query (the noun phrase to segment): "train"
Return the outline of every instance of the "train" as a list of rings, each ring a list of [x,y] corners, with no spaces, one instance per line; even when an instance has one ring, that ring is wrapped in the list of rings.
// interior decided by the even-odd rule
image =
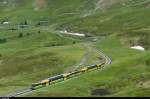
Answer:
[[[89,65],[91,66],[82,67],[81,69],[73,71],[73,72],[66,73],[54,76],[41,81],[37,83],[33,83],[30,88],[32,90],[36,90],[37,87],[40,86],[44,87],[48,85],[50,85],[54,82],[59,80],[63,80],[64,81],[77,74],[86,72],[87,71],[97,68],[98,69],[102,68],[106,63],[106,60],[103,59],[101,62],[102,63],[97,64]]]

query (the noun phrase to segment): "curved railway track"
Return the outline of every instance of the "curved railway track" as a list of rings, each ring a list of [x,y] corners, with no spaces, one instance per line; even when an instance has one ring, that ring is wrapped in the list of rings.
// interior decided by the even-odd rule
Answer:
[[[47,82],[42,84],[41,82],[39,83],[34,84],[34,88],[36,86],[42,85],[42,87],[41,88],[46,86],[48,82],[50,84],[49,80],[50,82],[50,80],[53,81],[60,79],[58,78],[63,78],[63,80],[69,79],[70,76],[71,78],[71,76],[82,72],[86,72],[88,68],[91,69],[97,68],[98,64],[99,65],[102,67],[103,67],[110,64],[111,62],[110,58],[106,55],[96,49],[92,49],[99,54],[101,57],[102,55],[105,60],[104,64],[100,59],[99,62],[99,63],[91,65],[92,66],[87,66],[87,68],[83,68],[79,71],[74,71],[70,73],[63,74],[57,75],[49,78],[48,77],[49,81],[45,81],[47,80],[44,81]],[[21,95],[30,93],[34,91],[35,90],[37,90],[32,88],[30,86],[29,88],[17,91],[17,92],[10,94],[9,94],[3,97],[19,97]],[[33,88],[33,85],[32,86]]]
[[[31,87],[21,90],[18,90],[17,92],[9,94],[2,96],[3,97],[9,97],[7,98],[14,97],[19,97],[21,95],[27,94],[32,92],[36,90],[37,89],[39,89],[35,87],[40,86],[39,88],[45,87],[45,86],[53,84],[50,82],[58,81],[56,80],[64,79],[61,81],[65,81],[67,79],[74,77],[74,75],[79,74],[83,72],[85,72],[89,70],[96,69],[94,68],[101,69],[107,65],[109,65],[111,63],[111,59],[106,55],[98,50],[94,48],[91,49],[96,52],[101,58],[99,58],[99,62],[89,66],[84,67],[80,69],[78,69],[72,72],[67,73],[54,76],[46,79],[37,83],[32,84]],[[83,58],[82,60],[81,58],[81,62],[83,59],[84,61],[85,59],[88,55],[85,54]],[[88,44],[87,48],[88,47],[90,48]],[[80,63],[84,64],[82,62]]]

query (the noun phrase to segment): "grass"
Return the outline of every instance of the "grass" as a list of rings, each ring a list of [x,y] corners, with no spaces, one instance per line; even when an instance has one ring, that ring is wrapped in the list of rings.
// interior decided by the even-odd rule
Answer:
[[[112,64],[106,67],[102,70],[98,70],[87,73],[84,74],[76,78],[71,79],[65,82],[43,88],[35,91],[35,92],[25,96],[33,96],[54,97],[58,96],[67,97],[80,97],[84,96],[86,97],[91,96],[91,91],[94,89],[101,88],[105,88],[111,92],[111,94],[104,96],[120,96],[118,97],[127,96],[149,96],[149,91],[150,91],[148,87],[140,86],[140,84],[142,84],[148,81],[149,81],[149,68],[148,64],[145,64],[146,60],[149,60],[150,57],[148,56],[149,52],[142,52],[134,50],[127,48],[121,47],[120,41],[114,35],[110,37],[105,39],[106,40],[101,41],[101,43],[97,42],[97,48],[105,53],[107,53],[112,60]],[[143,94],[141,91],[142,89],[144,92]],[[111,41],[111,45],[109,45],[110,43]],[[128,57],[131,56],[133,57]]]
[[[8,40],[0,44],[0,94],[10,93],[16,90],[24,88],[31,85],[31,83],[39,81],[53,75],[62,73],[74,68],[74,67],[80,60],[85,52],[86,48],[83,48],[83,44],[87,44],[87,41],[91,40],[91,38],[76,37],[63,34],[59,34],[58,30],[64,30],[82,33],[87,33],[96,36],[98,40],[92,43],[94,47],[106,54],[111,58],[112,64],[101,71],[93,71],[89,73],[86,73],[79,77],[71,79],[69,81],[37,90],[33,93],[26,96],[91,96],[91,90],[99,88],[103,88],[111,92],[111,93],[105,96],[149,96],[149,64],[149,39],[149,34],[150,30],[149,27],[150,23],[149,18],[149,0],[117,0],[120,2],[116,5],[113,5],[104,11],[103,9],[95,10],[98,0],[76,0],[72,1],[68,0],[42,0],[42,5],[33,5],[37,0],[25,1],[27,0],[8,0],[8,4],[4,5],[2,0],[0,3],[0,22],[7,18],[11,25],[6,25],[0,24],[0,39],[4,38]],[[16,25],[25,21],[27,21],[30,27],[25,29],[21,29],[14,31],[7,30],[11,28],[16,28]],[[85,66],[94,62],[95,62],[98,56],[93,52],[91,52],[87,63],[82,65]],[[132,45],[141,45],[148,51],[142,52],[134,50],[129,48]],[[39,26],[35,25],[41,21],[47,21],[47,24]],[[21,32],[24,37],[18,37]],[[36,7],[41,7],[41,9],[36,9]],[[37,32],[41,30],[41,33]]]
[[[19,88],[23,88],[28,86],[32,83],[56,74],[63,73],[68,67],[73,65],[79,62],[80,59],[84,53],[85,49],[79,44],[83,42],[83,38],[80,38],[80,40],[75,37],[65,38],[60,36],[56,33],[46,32],[42,32],[42,30],[40,35],[39,33],[29,30],[25,30],[21,33],[25,34],[28,32],[32,35],[26,36],[25,35],[21,38],[19,38],[18,35],[20,31],[15,32],[11,32],[5,31],[5,34],[1,34],[2,37],[6,37],[7,38],[7,42],[3,44],[0,44],[0,52],[1,56],[0,60],[2,61],[0,65],[0,81],[1,81],[0,85],[3,90],[0,90],[1,95],[2,93],[11,92]],[[73,44],[73,42],[79,43],[77,44]],[[67,58],[70,57],[69,59]]]

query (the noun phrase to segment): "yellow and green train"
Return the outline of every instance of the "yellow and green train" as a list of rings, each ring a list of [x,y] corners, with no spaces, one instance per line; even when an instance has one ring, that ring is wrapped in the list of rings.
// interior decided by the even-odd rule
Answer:
[[[33,83],[31,86],[31,89],[34,90],[37,88],[35,87],[42,86],[43,87],[47,85],[51,85],[53,82],[63,79],[61,80],[66,80],[72,76],[76,75],[77,74],[85,72],[96,68],[99,69],[103,67],[106,63],[106,60],[104,59],[102,59],[101,63],[92,65],[90,66],[84,67],[79,70],[76,70],[72,72],[58,75],[48,78],[37,83]]]

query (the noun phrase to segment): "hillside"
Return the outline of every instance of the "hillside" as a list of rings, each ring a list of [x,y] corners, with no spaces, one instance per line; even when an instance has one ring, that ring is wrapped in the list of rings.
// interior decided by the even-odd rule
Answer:
[[[150,0],[0,0],[0,72],[0,96],[4,94],[11,93],[17,90],[25,88],[29,86],[33,83],[54,75],[63,73],[69,70],[75,69],[75,67],[81,60],[85,53],[88,49],[83,46],[91,42],[94,47],[108,55],[111,59],[113,63],[101,71],[93,71],[89,73],[86,73],[81,76],[62,83],[47,87],[36,91],[24,96],[36,96],[40,97],[51,96],[113,96],[150,96],[149,75],[150,75],[149,60],[150,56],[149,52],[150,46],[150,7]],[[94,53],[90,51],[90,57],[87,62],[82,65],[86,66],[95,62],[98,56]],[[67,31],[73,33],[82,33],[87,35],[85,37],[81,37],[64,34],[61,34],[60,31]],[[136,46],[139,45],[145,48],[144,52],[131,49],[130,46]],[[106,90],[107,94],[102,94],[98,90],[97,95],[91,93],[96,89]]]
[[[145,52],[135,51],[131,49],[122,46],[117,38],[113,36],[112,36],[102,41],[100,45],[99,46],[99,42],[96,43],[97,48],[101,49],[104,53],[106,53],[110,56],[112,60],[112,64],[107,66],[102,70],[98,70],[83,74],[79,77],[77,77],[61,83],[40,89],[39,89],[32,93],[31,94],[23,95],[28,97],[31,96],[36,97],[34,96],[43,97],[73,97],[71,96],[78,97],[128,97],[148,97],[150,92],[149,87],[150,89],[149,82],[149,75],[150,77],[149,68],[149,61],[150,57],[148,56],[150,52]]]

